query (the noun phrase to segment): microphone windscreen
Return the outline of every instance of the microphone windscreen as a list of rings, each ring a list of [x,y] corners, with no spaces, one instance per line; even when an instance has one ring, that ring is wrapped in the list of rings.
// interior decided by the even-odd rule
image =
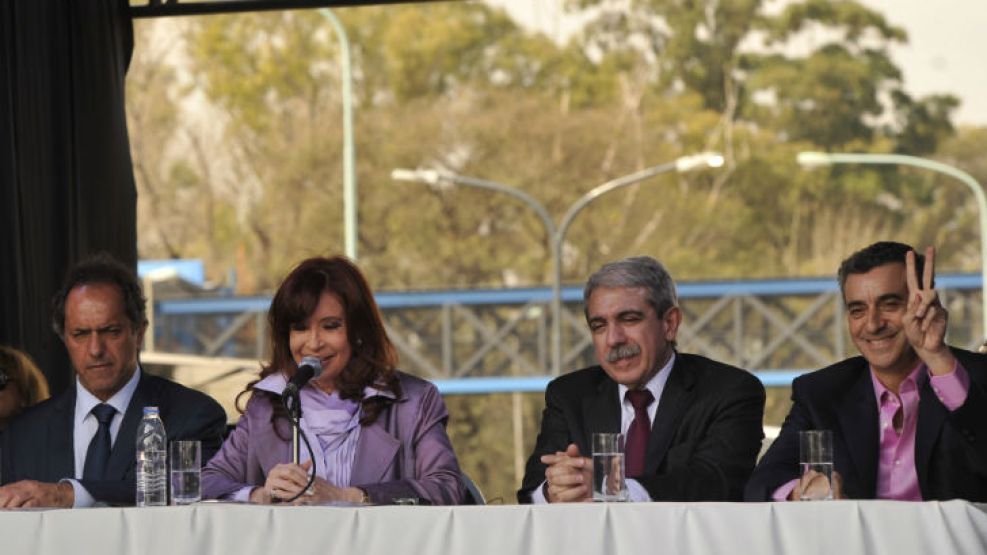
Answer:
[[[299,365],[299,368],[306,366],[311,367],[313,371],[312,379],[317,378],[321,375],[322,371],[322,367],[320,359],[317,357],[310,356],[308,357],[304,357]]]

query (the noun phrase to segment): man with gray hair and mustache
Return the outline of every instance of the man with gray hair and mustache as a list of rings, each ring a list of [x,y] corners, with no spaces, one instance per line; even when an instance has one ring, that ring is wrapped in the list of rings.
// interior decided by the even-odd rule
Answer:
[[[553,380],[546,389],[546,403],[535,449],[528,461],[518,500],[523,503],[591,501],[592,497],[592,462],[589,458],[592,433],[625,433],[626,484],[631,501],[739,501],[760,449],[765,392],[759,380],[746,371],[696,355],[676,352],[675,340],[682,317],[673,280],[662,264],[653,258],[641,256],[606,264],[590,277],[584,290],[585,315],[600,365],[576,371]]]

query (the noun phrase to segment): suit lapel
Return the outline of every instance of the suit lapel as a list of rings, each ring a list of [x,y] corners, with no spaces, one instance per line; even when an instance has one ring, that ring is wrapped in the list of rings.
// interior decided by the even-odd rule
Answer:
[[[590,456],[592,447],[591,438],[593,433],[619,433],[621,429],[621,410],[617,384],[604,373],[601,368],[600,373],[603,377],[597,387],[595,394],[583,398],[583,417],[585,436],[576,440],[581,453],[585,456]]]
[[[50,481],[55,481],[68,477],[75,478],[74,421],[74,415],[77,385],[73,382],[67,390],[55,403],[53,416],[47,423],[47,441],[42,443],[47,445],[48,453],[47,461],[48,471],[47,476]]]
[[[935,396],[927,378],[920,387],[920,398],[918,412],[915,443],[915,465],[920,488],[923,498],[928,499],[928,471],[934,445],[941,432],[942,428],[947,417],[947,409]]]
[[[400,447],[400,441],[387,432],[383,423],[390,418],[391,414],[381,414],[374,423],[361,429],[357,445],[350,482],[352,484],[360,484],[377,483],[383,481],[386,473],[393,465],[399,463],[395,459]],[[393,406],[387,411],[394,411]]]
[[[879,439],[878,435],[877,408],[872,380],[866,363],[861,358],[861,367],[858,378],[852,387],[836,408],[837,419],[842,432],[841,435],[846,443],[847,455],[852,462],[859,478],[861,490],[857,492],[848,492],[849,494],[873,499],[876,493],[876,483]],[[840,447],[834,446],[834,451]]]
[[[645,466],[645,474],[654,474],[666,454],[684,413],[692,401],[694,396],[692,390],[695,384],[695,376],[686,369],[685,357],[678,353],[661,395],[648,442]]]

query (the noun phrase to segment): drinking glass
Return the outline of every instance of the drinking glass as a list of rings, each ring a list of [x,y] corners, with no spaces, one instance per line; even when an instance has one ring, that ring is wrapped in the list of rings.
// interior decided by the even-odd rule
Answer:
[[[833,500],[832,476],[833,472],[833,455],[832,432],[828,430],[808,430],[799,432],[800,456],[800,478],[801,500]]]
[[[625,462],[624,458],[625,444],[624,434],[614,433],[593,433],[592,438],[593,484],[593,501],[626,501],[628,497],[625,481]]]
[[[170,445],[170,455],[169,459],[171,491],[171,505],[185,505],[198,502],[201,498],[200,480],[201,474],[201,445],[199,441],[191,440],[172,441]]]

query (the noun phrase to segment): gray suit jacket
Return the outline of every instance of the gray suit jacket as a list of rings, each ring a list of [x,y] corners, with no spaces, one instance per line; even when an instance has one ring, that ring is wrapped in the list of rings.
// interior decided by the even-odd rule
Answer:
[[[351,475],[351,484],[367,492],[372,502],[385,505],[396,498],[417,497],[434,504],[457,504],[463,502],[464,494],[458,463],[445,429],[448,416],[443,400],[433,384],[398,371],[403,396],[382,411],[375,422],[361,428]],[[269,395],[254,395],[248,403],[244,414],[218,454],[207,465],[202,474],[203,497],[216,498],[231,494],[247,486],[262,486],[270,469],[278,464],[290,462],[292,458],[289,425],[283,417],[272,423],[273,407]]]
[[[135,450],[136,434],[144,406],[158,406],[169,440],[194,439],[201,441],[203,459],[213,455],[221,444],[226,422],[225,412],[217,402],[208,396],[165,379],[142,372],[136,389],[124,416],[107,464],[106,479],[101,481],[79,480],[97,502],[119,505],[133,505],[135,497]],[[26,479],[54,482],[75,476],[74,443],[73,439],[76,387],[74,383],[66,391],[30,409],[15,419],[4,434],[2,456],[2,479],[4,484]]]

